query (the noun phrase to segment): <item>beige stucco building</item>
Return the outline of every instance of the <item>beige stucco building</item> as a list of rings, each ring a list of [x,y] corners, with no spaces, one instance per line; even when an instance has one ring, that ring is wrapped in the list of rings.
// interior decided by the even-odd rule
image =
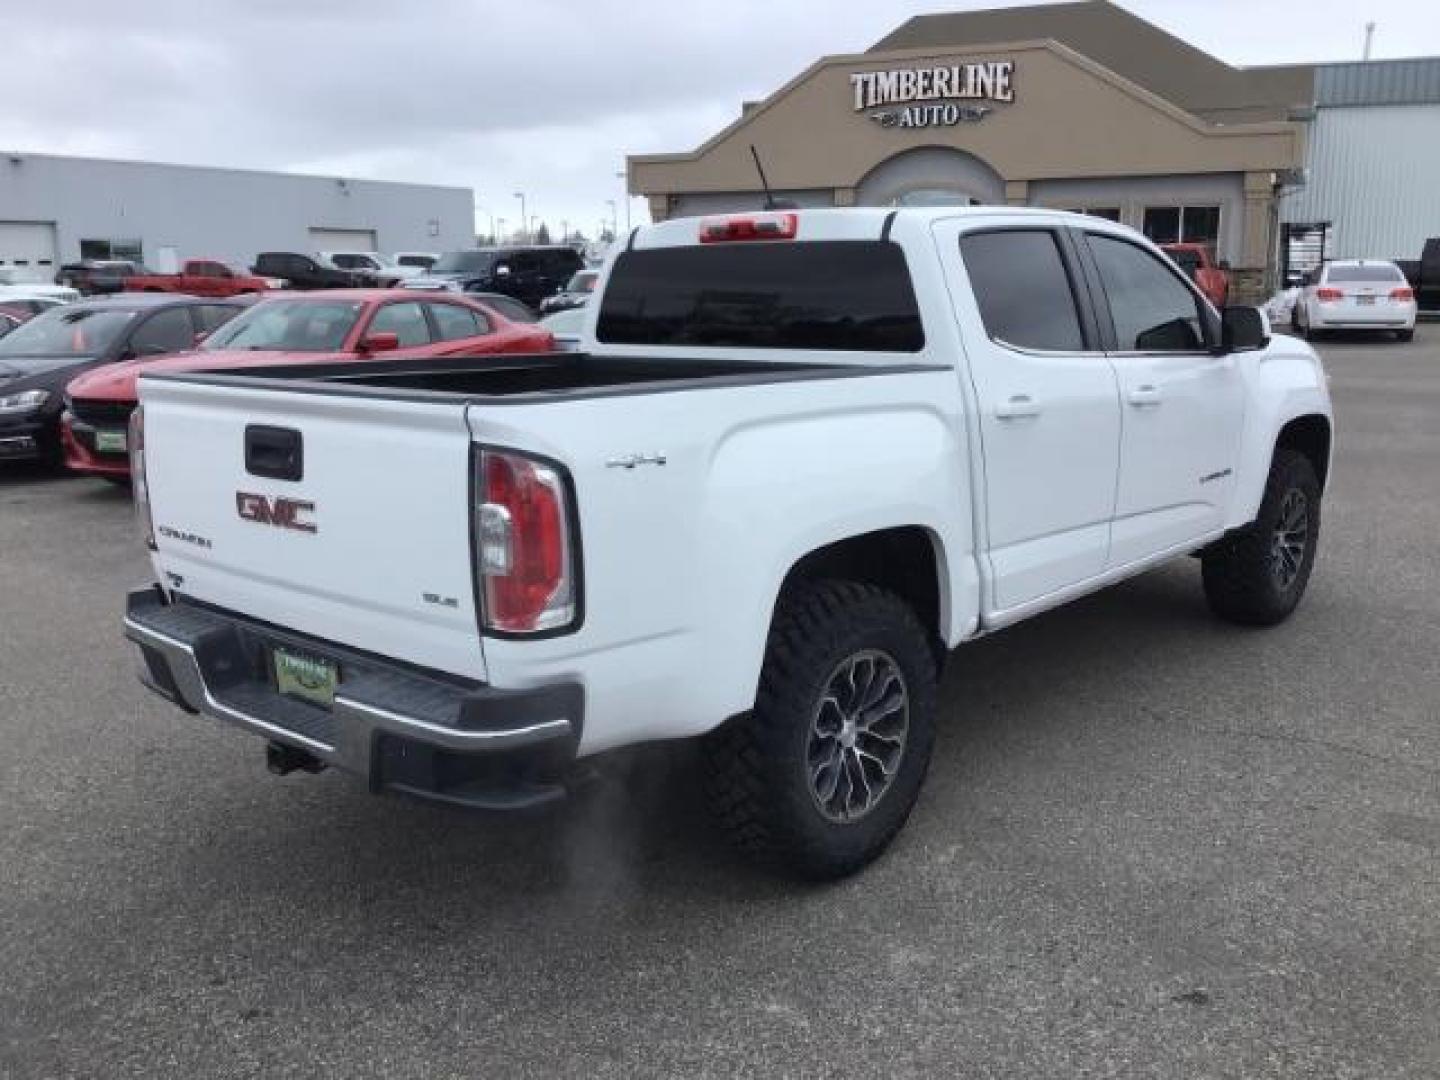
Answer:
[[[1208,242],[1233,265],[1246,292],[1258,288],[1276,249],[1279,192],[1301,173],[1314,84],[1314,67],[1235,69],[1104,0],[1070,3],[912,18],[865,53],[824,57],[761,102],[746,104],[736,121],[692,152],[632,156],[627,164],[631,192],[647,197],[654,220],[759,206],[763,195],[751,147],[759,154],[775,196],[799,206],[1003,204],[1082,210],[1123,221],[1158,239]]]

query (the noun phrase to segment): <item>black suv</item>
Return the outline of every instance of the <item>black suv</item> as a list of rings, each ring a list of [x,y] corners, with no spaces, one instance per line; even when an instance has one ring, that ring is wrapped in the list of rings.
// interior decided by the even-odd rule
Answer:
[[[257,276],[286,279],[290,288],[300,290],[375,286],[374,276],[358,271],[343,270],[324,265],[315,259],[302,254],[283,252],[262,252],[257,255],[252,270]]]
[[[401,284],[407,288],[447,289],[470,292],[490,292],[508,295],[533,307],[560,290],[575,272],[583,268],[583,259],[574,249],[564,246],[527,246],[477,249],[450,252],[441,256],[423,277],[412,278]]]
[[[54,279],[56,284],[75,288],[83,294],[92,296],[118,293],[124,291],[124,278],[147,273],[143,266],[132,261],[84,259],[78,262],[65,264],[60,267]]]

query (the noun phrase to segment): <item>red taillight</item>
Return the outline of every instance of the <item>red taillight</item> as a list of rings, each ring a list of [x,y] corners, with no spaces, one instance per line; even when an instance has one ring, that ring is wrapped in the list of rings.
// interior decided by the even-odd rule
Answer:
[[[574,621],[577,607],[566,483],[556,467],[518,453],[484,450],[478,456],[476,539],[478,568],[482,583],[483,625],[487,630],[521,634],[564,628]]]
[[[1316,294],[1317,299],[1322,302],[1337,301],[1343,299],[1344,295],[1343,290],[1332,288],[1318,288]]]
[[[129,420],[127,440],[133,499],[143,538],[150,549],[155,550],[156,546],[145,467],[144,444],[144,409],[137,405]]]
[[[1410,301],[1414,299],[1414,292],[1412,288],[1408,287],[1400,287],[1391,290],[1389,295],[1391,300],[1402,301]]]
[[[730,242],[760,240],[790,240],[796,237],[798,229],[798,215],[793,213],[767,213],[760,214],[702,218],[699,237],[701,243]]]

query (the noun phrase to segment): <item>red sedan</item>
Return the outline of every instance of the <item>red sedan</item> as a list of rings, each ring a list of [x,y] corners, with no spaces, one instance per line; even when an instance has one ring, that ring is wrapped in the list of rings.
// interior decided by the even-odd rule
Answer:
[[[513,321],[489,306],[460,295],[416,293],[410,290],[334,290],[266,298],[214,331],[198,350],[154,359],[139,359],[100,367],[72,381],[67,388],[68,407],[61,424],[67,465],[76,471],[119,479],[129,475],[126,435],[129,415],[137,403],[137,378],[142,371],[180,371],[386,358],[404,359],[548,352],[554,350],[553,334],[538,325]]]

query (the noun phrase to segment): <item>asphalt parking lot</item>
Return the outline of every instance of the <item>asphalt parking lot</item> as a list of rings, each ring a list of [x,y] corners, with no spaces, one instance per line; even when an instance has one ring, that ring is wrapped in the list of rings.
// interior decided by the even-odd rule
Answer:
[[[895,849],[861,877],[820,889],[770,880],[731,856],[709,829],[686,754],[642,755],[629,778],[537,820],[488,820],[367,794],[343,775],[270,777],[258,742],[179,713],[140,689],[118,623],[122,591],[147,579],[126,496],[106,484],[10,468],[0,475],[0,1074],[13,1077],[868,1076],[1426,1077],[1440,1072],[1440,325],[1429,324],[1410,345],[1349,341],[1322,344],[1337,401],[1339,445],[1315,578],[1297,617],[1274,631],[1240,631],[1209,618],[1189,559],[959,651],[946,678],[943,731],[926,793]]]

